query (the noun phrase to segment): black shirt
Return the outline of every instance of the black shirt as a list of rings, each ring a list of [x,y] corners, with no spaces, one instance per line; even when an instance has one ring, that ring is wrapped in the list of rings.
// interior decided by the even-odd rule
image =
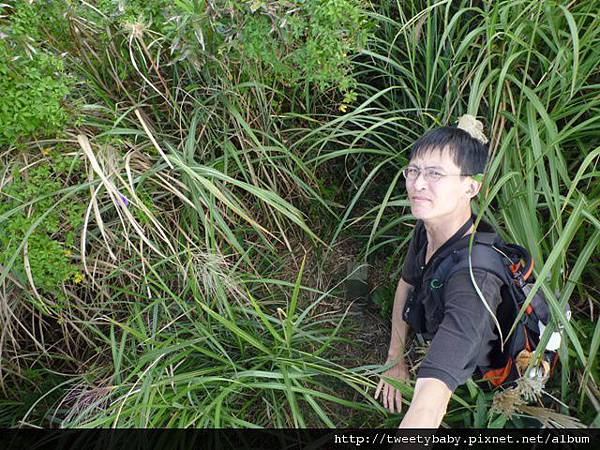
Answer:
[[[465,383],[474,373],[479,376],[490,367],[492,353],[499,351],[499,341],[497,331],[492,316],[483,304],[473,285],[468,270],[460,270],[450,277],[444,285],[442,295],[444,306],[444,315],[441,323],[431,342],[427,355],[421,363],[416,378],[435,378],[443,381],[452,392],[460,385]],[[401,277],[408,283],[414,286],[425,266],[425,258],[427,246],[427,235],[423,222],[419,219],[416,224],[406,257]],[[473,272],[475,280],[490,308],[495,313],[498,305],[502,300],[500,290],[503,283],[496,275],[475,268]],[[463,238],[469,239],[469,234]],[[490,226],[482,221],[485,226]]]

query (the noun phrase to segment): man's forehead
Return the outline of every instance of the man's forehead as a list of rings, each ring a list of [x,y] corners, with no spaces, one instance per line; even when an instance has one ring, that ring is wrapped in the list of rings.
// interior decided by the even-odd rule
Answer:
[[[437,149],[424,152],[420,155],[415,156],[410,162],[411,165],[416,165],[422,167],[456,168],[457,167],[454,162],[450,153],[447,149],[439,150]]]

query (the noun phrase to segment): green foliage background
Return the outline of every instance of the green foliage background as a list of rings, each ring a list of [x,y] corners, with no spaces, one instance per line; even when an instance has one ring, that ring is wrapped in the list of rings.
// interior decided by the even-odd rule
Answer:
[[[162,427],[336,426],[341,427],[397,426],[402,415],[388,413],[372,396],[387,351],[389,323],[394,292],[413,222],[400,174],[412,142],[432,127],[453,123],[464,113],[476,114],[485,124],[493,154],[477,210],[509,240],[526,246],[533,252],[538,287],[553,299],[553,319],[565,327],[560,370],[531,406],[507,405],[475,379],[457,389],[443,422],[450,427],[522,427],[534,418],[543,424],[599,426],[597,357],[600,342],[597,246],[600,241],[598,163],[600,155],[599,38],[598,2],[446,1],[281,0],[217,1],[56,0],[8,3],[0,7],[0,281],[4,306],[0,311],[0,425]],[[371,302],[361,308],[348,302],[343,289],[351,261],[371,265]],[[399,385],[406,403],[411,399],[413,383]],[[563,314],[566,301],[575,313],[569,322]],[[415,345],[406,357],[416,366]]]

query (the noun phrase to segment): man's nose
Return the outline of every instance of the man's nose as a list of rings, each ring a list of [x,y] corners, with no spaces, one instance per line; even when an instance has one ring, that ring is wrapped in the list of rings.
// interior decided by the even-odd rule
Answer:
[[[417,176],[414,180],[414,186],[416,190],[420,190],[427,185],[427,183],[424,176],[424,172],[420,171]]]

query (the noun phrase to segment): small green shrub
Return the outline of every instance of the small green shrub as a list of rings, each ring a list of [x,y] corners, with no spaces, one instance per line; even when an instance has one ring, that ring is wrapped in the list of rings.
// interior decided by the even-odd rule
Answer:
[[[130,79],[134,84],[139,78],[129,62],[131,47],[136,56],[143,46],[165,47],[171,56],[171,64],[160,64],[160,70],[168,80],[169,66],[185,61],[181,67],[193,66],[212,79],[223,67],[230,81],[257,81],[274,87],[301,88],[308,86],[322,90],[337,89],[344,94],[344,103],[350,103],[356,99],[353,89],[357,83],[351,72],[351,56],[364,48],[374,26],[367,16],[367,2],[363,0],[279,0],[263,1],[215,0],[210,2],[150,0],[145,2],[138,0],[99,0],[93,8],[78,6],[76,12],[97,24],[97,32],[107,26],[113,28],[109,52],[125,52],[115,56],[117,77],[126,84]],[[95,44],[99,56],[109,48],[108,34],[99,32]],[[138,67],[146,67],[146,61],[139,61]],[[127,60],[127,64],[118,64],[121,57]],[[141,42],[133,43],[132,37]]]
[[[157,31],[162,32],[166,22],[168,7],[171,2],[164,0],[98,0],[96,3],[96,8],[109,17],[109,20],[116,20],[122,25],[130,23],[142,23],[147,26],[150,26]]]
[[[76,250],[76,240],[83,222],[85,206],[72,201],[58,203],[58,195],[51,195],[64,187],[62,181],[70,172],[77,171],[81,162],[77,159],[56,154],[49,159],[27,170],[26,174],[14,173],[12,181],[8,185],[3,187],[0,205],[0,261],[4,266],[10,260],[25,238],[27,231],[47,210],[52,210],[34,230],[27,240],[27,254],[33,280],[38,291],[48,294],[56,294],[57,299],[61,297],[58,289],[62,283],[70,281],[77,282],[81,281],[81,272],[71,256]],[[25,259],[22,251],[11,270],[19,275],[22,280],[26,280]],[[34,200],[32,205],[15,210]]]
[[[30,59],[22,57],[16,60],[12,60],[11,54],[6,45],[0,42],[0,91],[2,95],[0,99],[0,145],[16,145],[25,139],[37,137],[41,135],[50,136],[61,131],[69,118],[69,115],[62,104],[64,98],[69,92],[68,83],[65,79],[62,62],[54,57],[40,52]]]
[[[212,2],[210,7],[199,8],[193,0],[180,1],[179,19],[183,13],[198,20],[179,20],[194,32],[187,35],[193,41],[201,34],[207,52],[215,55],[220,60],[226,59],[229,68],[237,67],[247,81],[259,80],[270,85],[296,86],[315,85],[320,89],[338,88],[347,95],[345,101],[353,101],[352,87],[357,83],[350,72],[350,56],[365,46],[373,26],[367,17],[366,2],[359,0],[298,0],[292,1],[276,0],[272,1],[262,0],[245,1],[219,0]],[[172,39],[183,49],[181,34],[186,34],[186,26],[181,26],[176,30],[178,35]],[[189,53],[194,51],[189,46],[182,52]]]
[[[0,145],[17,145],[25,140],[42,136],[51,136],[62,131],[69,118],[69,114],[63,104],[65,98],[68,94],[73,81],[65,72],[62,60],[41,48],[39,44],[41,37],[41,20],[33,6],[21,1],[14,8],[0,7],[0,13],[10,12],[5,20],[0,20],[0,35],[5,35],[0,41],[0,121]]]
[[[285,85],[292,85],[302,82],[315,84],[322,90],[337,86],[342,92],[349,92],[356,82],[350,73],[350,62],[349,55],[365,46],[369,31],[371,27],[366,16],[365,3],[359,0],[255,1],[249,2],[235,2],[235,9],[238,15],[234,17],[231,27],[237,34],[231,45],[233,52],[245,65],[246,71],[257,70],[270,72],[275,80]],[[256,61],[257,68],[252,65],[251,61]]]

